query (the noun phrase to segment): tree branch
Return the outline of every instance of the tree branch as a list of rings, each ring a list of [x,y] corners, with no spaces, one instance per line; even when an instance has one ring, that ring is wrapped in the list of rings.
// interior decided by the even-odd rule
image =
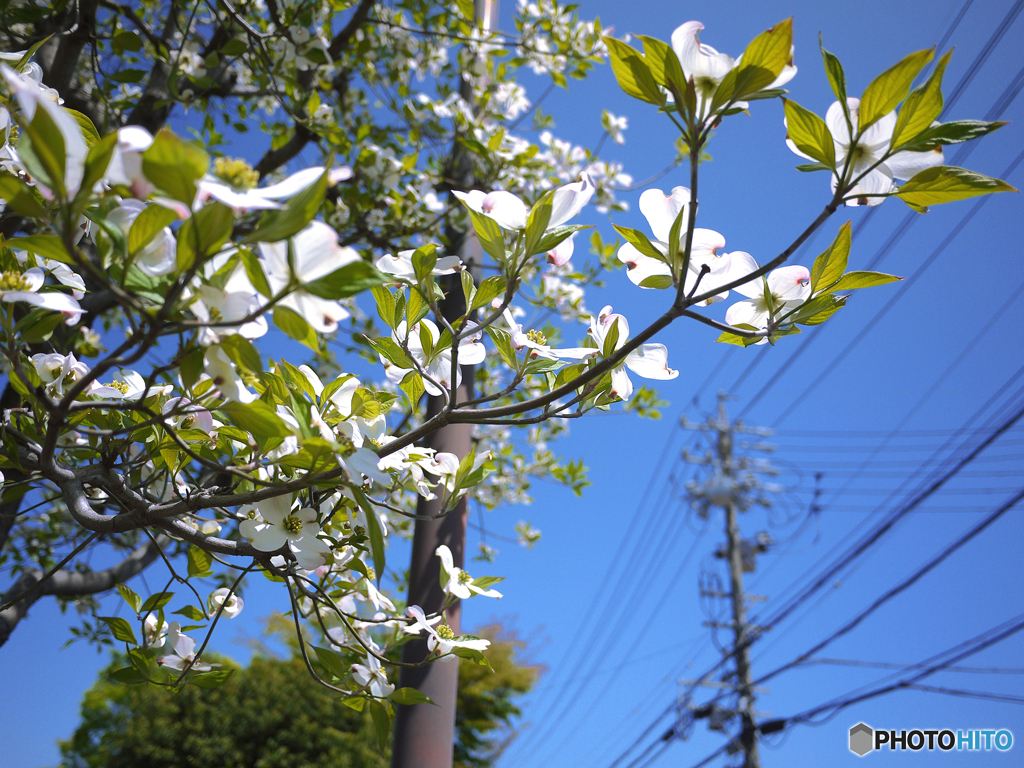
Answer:
[[[118,564],[100,572],[77,572],[60,570],[45,579],[46,574],[40,570],[26,571],[3,596],[2,603],[16,602],[8,608],[0,612],[0,648],[4,645],[18,624],[25,616],[30,608],[39,598],[50,595],[54,596],[71,597],[96,594],[107,591],[137,575],[154,562],[159,554],[159,541],[144,544],[136,549]]]

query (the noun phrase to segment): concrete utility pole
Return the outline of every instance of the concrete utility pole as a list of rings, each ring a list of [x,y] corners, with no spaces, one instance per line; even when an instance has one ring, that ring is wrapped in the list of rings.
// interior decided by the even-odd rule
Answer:
[[[756,725],[753,712],[754,693],[751,689],[751,678],[748,651],[748,632],[743,583],[741,549],[742,544],[737,519],[737,504],[734,496],[725,503],[725,522],[727,541],[727,553],[730,576],[730,589],[734,634],[734,653],[736,668],[736,689],[739,695],[739,713],[742,724],[739,740],[744,756],[744,768],[760,768]],[[723,474],[729,481],[735,481],[735,469],[733,463],[733,432],[725,411],[725,397],[719,397],[718,452]]]
[[[391,768],[451,768],[453,761],[454,732],[458,673],[458,660],[446,663],[433,663],[417,668],[403,667],[400,676],[400,687],[414,687],[429,697],[436,705],[397,706]],[[463,567],[468,509],[465,497],[454,510],[437,519],[419,519],[415,522],[408,597],[408,605],[419,605],[428,614],[442,610],[445,596],[440,586],[440,565],[434,551],[443,543],[450,548],[456,566]],[[471,424],[447,425],[433,434],[430,445],[435,451],[453,453],[461,459],[469,453],[471,446]],[[459,277],[440,278],[439,283],[446,296],[440,307],[445,319],[452,321],[465,315],[466,307]],[[481,250],[473,233],[448,232],[450,242],[468,268],[478,267]],[[472,166],[459,144],[455,142],[451,166],[453,186],[457,189],[472,189],[475,185]],[[498,0],[475,0],[476,20],[485,31],[496,26]],[[417,638],[403,646],[402,662],[421,663],[430,655],[424,638]],[[439,515],[441,499],[427,501],[420,497],[416,513],[423,518]],[[457,602],[446,610],[446,619],[455,635],[461,634],[461,605]],[[472,399],[473,375],[468,369],[456,394],[459,402]],[[431,418],[445,406],[445,398],[432,396],[428,400],[426,418]],[[472,105],[472,93],[467,83],[462,82],[462,96]]]
[[[731,617],[729,622],[711,621],[705,623],[714,628],[732,628],[732,647],[724,650],[734,661],[734,673],[725,682],[680,680],[689,692],[697,685],[732,690],[737,696],[736,709],[729,709],[714,703],[698,707],[689,704],[689,693],[683,698],[690,711],[676,728],[679,733],[687,735],[694,719],[706,718],[710,729],[724,732],[728,722],[738,717],[740,729],[729,749],[730,754],[743,752],[743,768],[760,768],[757,717],[754,707],[755,696],[749,658],[749,645],[756,630],[747,621],[746,602],[765,598],[744,594],[743,573],[755,570],[755,556],[767,550],[772,540],[763,532],[753,539],[744,540],[740,533],[737,514],[755,503],[768,506],[769,502],[760,492],[769,489],[755,478],[755,473],[773,474],[776,470],[763,461],[754,462],[734,455],[734,444],[737,431],[765,434],[765,430],[749,429],[729,421],[725,406],[726,395],[720,394],[717,414],[701,425],[683,424],[706,433],[714,448],[714,453],[699,459],[684,454],[684,459],[708,467],[709,475],[705,480],[688,484],[691,501],[699,516],[707,518],[714,506],[724,510],[726,544],[714,554],[727,562],[730,588],[726,592],[713,574],[708,577],[708,586],[702,583],[702,596],[712,598],[728,598]]]

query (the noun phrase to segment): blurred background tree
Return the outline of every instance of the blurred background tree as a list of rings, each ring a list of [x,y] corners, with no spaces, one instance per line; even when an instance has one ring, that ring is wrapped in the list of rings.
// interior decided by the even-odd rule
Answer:
[[[178,768],[185,766],[215,766],[223,768],[382,768],[390,763],[390,749],[380,751],[369,712],[357,712],[310,677],[300,656],[278,658],[262,643],[259,652],[245,668],[221,658],[221,662],[236,669],[227,682],[214,690],[190,686],[177,693],[159,686],[125,686],[102,676],[83,698],[80,724],[71,738],[60,743],[64,768]],[[494,671],[474,664],[460,664],[457,702],[455,768],[487,768],[516,737],[517,699],[531,690],[544,669],[524,659],[525,643],[496,623],[480,629],[479,635],[493,641],[488,656]],[[117,659],[108,668],[108,672],[125,664]]]

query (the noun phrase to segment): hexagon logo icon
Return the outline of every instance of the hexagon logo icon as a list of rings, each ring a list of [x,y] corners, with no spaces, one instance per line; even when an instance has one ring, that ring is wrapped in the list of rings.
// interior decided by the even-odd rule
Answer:
[[[873,750],[873,728],[862,722],[850,728],[849,735],[849,747],[850,751],[859,756],[864,756]]]

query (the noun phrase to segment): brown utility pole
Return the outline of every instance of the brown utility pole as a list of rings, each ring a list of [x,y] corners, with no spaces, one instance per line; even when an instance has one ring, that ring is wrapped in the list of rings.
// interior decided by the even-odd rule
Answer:
[[[416,687],[437,705],[396,706],[391,768],[451,768],[453,761],[454,732],[458,675],[458,659],[415,668],[403,667],[400,674],[400,687]],[[445,596],[440,586],[440,560],[434,553],[439,545],[448,545],[457,568],[464,565],[468,504],[464,497],[446,516],[431,520],[419,519],[415,522],[408,597],[408,605],[419,605],[428,615],[443,609]],[[429,446],[437,451],[453,453],[461,459],[469,453],[471,446],[471,424],[446,425],[432,435]],[[438,280],[446,296],[439,307],[446,320],[453,321],[463,316],[467,310],[458,274]],[[453,148],[453,187],[467,190],[474,187],[474,170],[457,142]],[[450,241],[468,268],[479,265],[480,247],[472,233],[449,233]],[[498,0],[475,0],[476,20],[484,30],[492,29],[496,23]],[[422,663],[429,654],[425,637],[419,637],[403,646],[402,662]],[[461,634],[461,605],[457,600],[445,613],[447,622],[456,636]],[[428,501],[420,497],[417,506],[417,515],[424,517],[441,513],[441,498]],[[456,393],[459,402],[472,399],[473,381],[472,370],[467,370]],[[442,396],[429,396],[427,406],[428,419],[440,412],[446,404]],[[463,81],[462,96],[471,104],[472,90]]]

